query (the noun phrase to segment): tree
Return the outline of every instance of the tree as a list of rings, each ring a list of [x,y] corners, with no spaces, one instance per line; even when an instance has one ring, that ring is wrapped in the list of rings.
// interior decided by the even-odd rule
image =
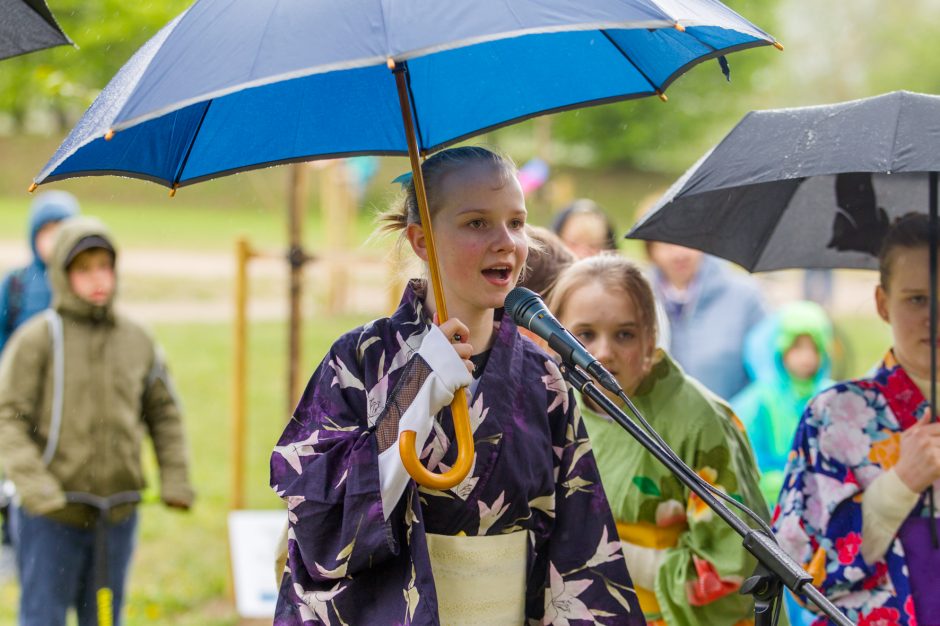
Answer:
[[[116,0],[53,0],[50,5],[60,25],[79,48],[60,47],[6,60],[0,66],[0,110],[10,115],[17,130],[22,130],[32,112],[52,113],[52,132],[67,129],[94,99],[107,82],[141,45],[191,3],[185,0],[169,0],[129,3]]]
[[[727,57],[730,70],[730,82],[724,77],[716,60],[705,61],[679,78],[667,90],[669,101],[664,103],[655,98],[647,98],[569,112],[556,116],[554,124],[555,138],[563,142],[584,143],[590,146],[594,154],[593,164],[605,166],[631,166],[643,169],[672,170],[688,164],[688,154],[699,154],[729,128],[746,111],[756,89],[756,80],[762,67],[775,61],[779,52],[772,48],[762,48],[737,52]],[[768,32],[774,33],[776,0],[730,0],[726,4]]]

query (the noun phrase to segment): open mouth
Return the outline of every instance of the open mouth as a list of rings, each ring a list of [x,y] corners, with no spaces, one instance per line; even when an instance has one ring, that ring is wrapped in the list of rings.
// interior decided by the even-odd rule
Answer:
[[[492,282],[503,283],[508,281],[511,275],[511,268],[507,265],[501,265],[485,269],[481,272],[485,277]]]

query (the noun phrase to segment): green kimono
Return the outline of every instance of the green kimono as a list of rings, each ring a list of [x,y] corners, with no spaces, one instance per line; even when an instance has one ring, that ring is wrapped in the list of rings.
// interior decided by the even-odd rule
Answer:
[[[590,409],[582,400],[583,418],[588,430],[603,483],[624,547],[625,554],[647,620],[654,623],[661,619],[670,626],[730,626],[750,624],[753,616],[753,600],[737,593],[742,581],[752,574],[756,561],[743,549],[739,536],[616,423]],[[631,399],[650,424],[689,466],[713,485],[743,503],[765,519],[770,517],[758,485],[759,473],[743,428],[726,403],[689,376],[663,351],[657,351],[655,366]],[[643,585],[643,569],[648,586]]]

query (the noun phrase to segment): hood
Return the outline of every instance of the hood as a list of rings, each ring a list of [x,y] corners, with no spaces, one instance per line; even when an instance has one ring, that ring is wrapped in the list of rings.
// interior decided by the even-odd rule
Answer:
[[[813,340],[821,357],[820,367],[812,383],[828,379],[831,368],[830,354],[833,338],[833,331],[831,323],[824,309],[816,303],[808,301],[797,301],[783,307],[773,315],[767,317],[750,332],[745,342],[744,355],[745,367],[752,380],[768,380],[785,381],[790,378],[783,365],[783,355],[793,344],[798,336],[807,335]]]
[[[61,191],[48,191],[37,196],[31,204],[29,220],[29,240],[35,262],[44,265],[38,254],[35,240],[37,234],[42,227],[51,222],[61,221],[78,215],[80,211],[78,202],[72,194]]]
[[[69,284],[66,268],[66,262],[72,250],[86,237],[99,237],[108,242],[115,251],[115,262],[117,257],[117,248],[110,233],[103,223],[92,217],[74,217],[64,222],[57,236],[48,269],[48,274],[53,293],[52,307],[60,312],[94,320],[113,319],[112,309],[113,297],[107,304],[99,306],[83,300],[73,292]]]

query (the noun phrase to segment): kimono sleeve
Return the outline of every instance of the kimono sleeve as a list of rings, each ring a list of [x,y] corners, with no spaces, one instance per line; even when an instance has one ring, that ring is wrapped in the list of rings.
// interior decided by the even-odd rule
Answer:
[[[555,519],[546,542],[536,546],[534,571],[548,574],[543,595],[544,609],[542,624],[568,624],[577,620],[591,620],[599,624],[627,624],[646,625],[622,552],[613,518],[601,482],[589,439],[573,392],[568,390],[557,368],[552,362],[547,377],[550,397],[549,416],[555,453]],[[543,600],[530,596],[529,602]],[[529,584],[530,590],[538,586]]]
[[[742,538],[697,495],[684,487],[686,502],[685,514],[687,529],[680,534],[676,545],[666,550],[663,562],[656,576],[655,591],[665,622],[679,624],[730,624],[753,617],[753,603],[751,598],[738,593],[743,581],[753,573],[756,562],[743,547]],[[686,417],[697,425],[684,443],[674,445],[683,458],[696,473],[714,487],[743,503],[765,519],[768,514],[756,481],[757,472],[745,438],[738,433],[728,417],[714,410]]]
[[[355,346],[349,341],[339,340],[314,373],[292,418],[274,449],[271,459],[271,486],[288,504],[288,548],[290,573],[293,581],[309,588],[330,583],[394,556],[397,552],[395,518],[383,519],[376,441],[368,424],[366,381],[358,363]]]
[[[859,411],[854,420],[871,412],[863,392],[853,386],[842,385],[818,395],[806,409],[797,430],[774,520],[774,530],[782,547],[807,569],[811,562],[821,564],[820,557],[824,556],[824,567],[812,567],[810,573],[817,577],[814,583],[831,599],[863,589],[867,579],[885,568],[883,561],[870,567],[862,558],[861,549],[862,514],[860,492],[856,471],[867,455],[871,443],[863,430],[850,420],[833,419],[834,407],[840,413],[854,405]]]

